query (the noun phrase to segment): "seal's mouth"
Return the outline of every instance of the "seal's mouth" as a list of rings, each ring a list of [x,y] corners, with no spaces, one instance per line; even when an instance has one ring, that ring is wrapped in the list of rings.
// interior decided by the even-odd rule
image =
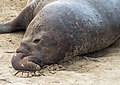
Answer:
[[[38,64],[37,63],[36,59],[34,59],[35,57],[29,54],[25,54],[22,52],[17,52],[16,55],[13,56],[11,62],[14,69],[20,71],[34,71],[32,72],[41,70],[41,66]]]

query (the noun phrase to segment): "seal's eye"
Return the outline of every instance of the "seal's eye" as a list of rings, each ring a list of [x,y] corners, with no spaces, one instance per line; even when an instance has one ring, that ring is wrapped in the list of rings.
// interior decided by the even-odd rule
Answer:
[[[34,41],[32,41],[36,44],[37,44],[42,40],[40,39],[34,39]]]

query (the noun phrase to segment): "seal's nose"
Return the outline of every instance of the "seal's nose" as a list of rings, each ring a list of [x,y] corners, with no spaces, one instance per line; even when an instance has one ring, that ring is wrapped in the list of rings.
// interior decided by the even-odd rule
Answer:
[[[20,53],[18,53],[18,54],[13,56],[11,62],[14,69],[20,71],[29,71],[33,72],[41,70],[41,67],[37,64],[36,64],[33,62],[29,61],[29,57],[22,57],[24,56]]]
[[[16,53],[20,53],[29,54],[31,52],[30,48],[26,45],[21,45],[17,48]]]
[[[15,70],[22,70],[23,68],[20,64],[20,62],[23,56],[21,53],[17,53],[16,55],[13,55],[11,62],[12,65]]]

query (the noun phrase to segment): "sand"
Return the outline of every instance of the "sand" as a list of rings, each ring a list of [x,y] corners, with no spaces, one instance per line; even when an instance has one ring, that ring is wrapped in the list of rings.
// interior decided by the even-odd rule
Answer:
[[[14,53],[16,48],[19,46],[20,42],[21,41],[24,34],[24,32],[16,32],[14,33],[0,34],[0,85],[120,85],[120,39],[111,46],[97,53],[88,56],[93,56],[96,58],[89,58],[85,56],[81,56],[77,57],[68,63],[66,63],[60,64],[66,69],[64,70],[56,71],[55,70],[53,74],[46,71],[44,74],[46,76],[34,76],[25,78],[26,75],[25,72],[23,77],[21,72],[16,76],[14,76],[14,75],[16,71],[12,68],[11,64],[11,60],[12,56]],[[26,0],[1,0],[0,3],[0,23],[2,23],[8,21],[18,15],[22,9],[23,9],[26,4]],[[83,58],[78,58],[80,57],[85,57]]]

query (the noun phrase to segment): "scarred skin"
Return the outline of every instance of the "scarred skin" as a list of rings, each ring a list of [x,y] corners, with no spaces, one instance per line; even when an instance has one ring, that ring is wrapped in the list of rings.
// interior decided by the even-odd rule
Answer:
[[[13,31],[21,29],[26,29],[26,31],[23,39],[20,45],[18,49],[17,47],[16,53],[13,57],[11,61],[14,69],[20,71],[35,71],[39,70],[45,65],[47,65],[59,62],[61,60],[65,57],[70,55],[74,56],[88,53],[96,51],[103,49],[107,47],[117,40],[120,36],[120,0],[30,0],[27,5],[19,15],[14,19],[4,24],[0,24],[0,33],[12,32]]]

